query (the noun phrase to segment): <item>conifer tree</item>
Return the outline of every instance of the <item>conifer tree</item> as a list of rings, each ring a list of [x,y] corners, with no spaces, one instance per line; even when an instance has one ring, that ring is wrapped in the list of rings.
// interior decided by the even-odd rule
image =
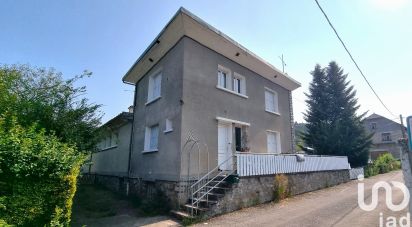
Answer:
[[[347,156],[352,167],[366,165],[368,158],[368,151],[371,144],[371,139],[372,135],[367,135],[361,122],[366,113],[357,116],[358,105],[354,88],[347,79],[347,75],[343,71],[335,62],[331,61],[327,67],[323,69],[318,65],[315,66],[315,70],[312,72],[313,80],[310,85],[309,94],[307,94],[307,99],[308,110],[305,114],[308,130],[304,135],[303,140],[310,146],[314,148],[314,153],[322,155],[332,155]]]

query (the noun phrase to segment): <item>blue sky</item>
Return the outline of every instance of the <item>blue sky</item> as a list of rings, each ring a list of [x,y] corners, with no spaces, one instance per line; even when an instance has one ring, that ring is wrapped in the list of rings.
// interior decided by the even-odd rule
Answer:
[[[81,0],[65,1],[27,1],[2,0],[0,6],[0,64],[28,63],[34,66],[53,67],[60,71],[68,78],[80,73],[86,69],[93,72],[93,76],[83,81],[81,85],[86,85],[88,89],[87,97],[94,103],[103,104],[104,122],[127,108],[133,102],[133,87],[122,83],[121,78],[174,14],[181,5],[240,43],[250,50],[281,69],[281,62],[278,56],[283,54],[287,65],[286,72],[291,76],[302,83],[302,87],[293,92],[295,118],[298,122],[303,120],[302,114],[305,110],[304,95],[311,80],[310,72],[317,63],[324,66],[333,59],[344,68],[356,89],[362,111],[374,112],[394,119],[379,103],[367,86],[334,35],[314,1],[285,0],[281,1],[241,1],[237,0],[215,1],[134,1],[130,0],[106,1],[102,0],[86,1]],[[395,114],[412,115],[412,107],[410,103],[412,96],[412,79],[410,67],[412,56],[412,3],[408,0],[338,0],[334,1],[318,0],[325,10],[373,86],[386,104]]]

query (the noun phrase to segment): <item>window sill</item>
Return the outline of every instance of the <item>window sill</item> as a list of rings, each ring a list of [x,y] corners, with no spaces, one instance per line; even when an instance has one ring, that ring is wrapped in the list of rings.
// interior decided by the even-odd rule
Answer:
[[[114,145],[116,146],[113,146],[101,149],[102,150],[98,150],[98,152],[101,152],[116,148],[117,148],[118,145]]]
[[[173,131],[173,129],[169,129],[167,130],[162,131],[165,133],[165,134]]]
[[[145,150],[141,152],[143,153],[151,153],[158,152],[158,149],[153,149],[151,150]]]
[[[160,99],[162,97],[160,96],[157,97],[150,100],[145,103],[146,106]]]
[[[218,85],[217,84],[216,88],[227,92],[233,94],[247,99],[248,97],[248,96],[238,93],[228,89],[222,87]]]
[[[281,113],[272,111],[268,110],[264,110],[267,112],[275,115],[280,116],[280,114]]]

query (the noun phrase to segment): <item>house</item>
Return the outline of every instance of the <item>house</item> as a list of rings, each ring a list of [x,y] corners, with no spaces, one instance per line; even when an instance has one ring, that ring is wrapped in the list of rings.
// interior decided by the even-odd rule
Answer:
[[[370,159],[375,160],[380,154],[387,153],[391,153],[396,159],[400,159],[401,149],[397,142],[402,136],[402,125],[390,119],[384,117],[374,113],[364,119],[363,123],[365,130],[369,133],[373,133],[373,144],[370,150]]]
[[[101,141],[97,145],[97,150],[91,154],[90,161],[90,167],[83,168],[83,172],[92,174],[97,173],[103,175],[120,177],[124,177],[128,176],[128,163],[130,148],[130,142],[131,130],[133,115],[133,106],[129,107],[129,112],[123,112],[111,119],[100,127],[103,129],[103,135]]]
[[[92,177],[106,184],[116,184],[113,188],[124,189],[127,194],[137,194],[149,197],[157,190],[165,194],[174,208],[188,208],[191,215],[207,211],[212,215],[232,211],[252,204],[273,201],[274,174],[284,173],[290,174],[291,194],[297,194],[344,182],[349,180],[349,164],[346,157],[335,157],[295,155],[292,101],[292,91],[300,87],[300,83],[251,52],[218,30],[181,7],[169,22],[123,77],[123,82],[135,86],[133,118],[131,128],[130,154],[128,161],[112,159],[114,166],[128,167],[127,178],[103,175],[96,171]],[[235,186],[226,184],[229,178],[233,183],[233,177],[239,177],[239,183]]]

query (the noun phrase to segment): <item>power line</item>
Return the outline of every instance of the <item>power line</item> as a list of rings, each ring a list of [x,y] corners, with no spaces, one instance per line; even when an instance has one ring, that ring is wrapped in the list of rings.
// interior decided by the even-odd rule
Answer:
[[[350,52],[343,41],[339,35],[337,31],[332,24],[327,15],[323,9],[320,5],[318,1],[319,0],[315,0],[316,3],[319,8],[325,17],[330,26],[333,30],[335,34],[341,43],[353,62],[360,73],[374,94],[380,102],[385,108],[392,116],[395,116],[384,103],[375,91],[360,68]]]

